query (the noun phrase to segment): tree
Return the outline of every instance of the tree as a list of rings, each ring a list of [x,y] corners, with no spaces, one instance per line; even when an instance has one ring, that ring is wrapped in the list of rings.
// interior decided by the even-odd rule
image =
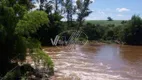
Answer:
[[[90,23],[87,23],[87,24],[83,26],[83,32],[88,36],[88,40],[97,40],[101,39],[104,34],[104,30],[103,26],[99,25],[95,25]]]
[[[65,14],[67,14],[67,18],[66,16],[67,20],[68,26],[72,26],[73,16],[75,14],[76,6],[75,7],[72,3],[74,2],[71,0],[66,0],[66,2],[64,2],[64,7],[65,7],[64,11],[65,9]]]
[[[131,19],[132,20],[130,20],[124,25],[125,27],[123,31],[123,38],[122,38],[125,43],[130,44],[136,45],[141,44],[142,44],[142,40],[141,36],[142,32],[142,19],[137,15],[133,15]]]
[[[33,35],[32,36],[32,37],[37,39],[41,41],[42,45],[47,45],[45,46],[50,45],[52,45],[50,40],[51,38],[55,38],[55,36],[59,34],[64,28],[63,24],[61,20],[63,18],[61,14],[63,14],[60,12],[62,11],[58,9],[60,8],[55,9],[54,6],[57,5],[58,7],[59,3],[61,4],[61,2],[58,1],[60,0],[47,0],[49,1],[45,0],[41,0],[43,1],[39,0],[40,5],[43,6],[38,10],[43,11],[45,11],[48,15],[49,22],[48,25],[42,25],[42,27],[40,27],[38,31]],[[58,3],[55,3],[56,2]]]
[[[30,35],[36,32],[42,25],[47,24],[48,24],[49,20],[48,21],[48,16],[45,12],[41,11],[37,11],[29,12],[28,11],[31,7],[27,4],[32,4],[28,1],[30,0],[1,0],[0,3],[0,65],[1,63],[0,70],[0,76],[4,76],[8,71],[18,66],[18,62],[21,62],[26,59],[24,58],[26,57],[27,49],[28,49],[30,53],[34,53],[32,52],[38,53],[40,49],[40,43],[38,40],[31,38],[31,36]],[[13,61],[14,61],[14,63],[10,62]]]
[[[123,24],[128,23],[126,22],[128,21],[124,20],[120,23]]]
[[[88,15],[92,13],[93,12],[89,9],[89,5],[93,2],[90,0],[78,0],[76,1],[77,7],[77,17],[78,15],[77,20],[79,22],[79,26],[82,26],[83,22],[85,18],[85,17],[90,16]]]
[[[113,21],[113,19],[111,17],[107,17],[108,21]]]
[[[44,10],[45,9],[45,7],[47,8],[48,7],[49,11],[52,9],[52,12],[54,12],[54,13],[62,13],[63,11],[62,9],[63,9],[63,6],[64,6],[64,0],[36,0],[36,1],[39,5],[40,6],[40,10]],[[59,6],[61,6],[59,7]],[[61,8],[60,7],[61,7]]]

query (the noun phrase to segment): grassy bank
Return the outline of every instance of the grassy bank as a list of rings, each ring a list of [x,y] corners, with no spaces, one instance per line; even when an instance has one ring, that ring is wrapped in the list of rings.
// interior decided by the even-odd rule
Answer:
[[[116,20],[112,21],[102,20],[87,20],[86,23],[98,24],[103,25],[113,24],[117,26],[117,25],[121,25],[121,22],[124,20]]]

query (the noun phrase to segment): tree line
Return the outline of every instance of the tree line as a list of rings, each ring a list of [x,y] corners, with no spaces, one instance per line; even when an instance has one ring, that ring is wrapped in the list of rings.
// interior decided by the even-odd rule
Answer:
[[[142,43],[141,32],[142,34],[142,20],[140,16],[138,15],[133,15],[130,20],[123,20],[120,25],[110,24],[103,25],[99,24],[95,24],[87,23],[84,27],[84,31],[88,36],[90,41],[91,40],[106,41],[115,42],[120,44],[124,43],[122,44],[135,45],[141,45]]]
[[[49,4],[47,8],[47,6],[41,6],[43,7],[38,10],[42,10],[47,12],[49,15],[48,16],[50,25],[48,25],[48,27],[44,26],[46,27],[40,27],[43,29],[39,29],[36,34],[38,35],[38,40],[39,38],[43,45],[51,45],[50,37],[51,38],[55,38],[56,35],[66,30],[76,30],[80,29],[85,33],[87,34],[89,40],[106,41],[114,42],[119,43],[127,44],[132,45],[138,45],[142,44],[140,34],[141,36],[141,23],[142,21],[140,16],[138,15],[133,15],[131,19],[129,20],[123,20],[120,25],[116,25],[112,23],[113,24],[108,24],[104,25],[98,24],[85,23],[85,18],[91,14],[92,12],[89,8],[89,6],[92,2],[89,0],[77,0],[75,5],[72,4],[72,0],[60,0],[62,1],[54,0],[50,1],[56,5],[55,9],[51,8],[51,5],[49,10]],[[110,17],[108,17],[108,21],[115,21]],[[62,18],[66,18],[68,20],[66,21],[61,21]],[[73,15],[77,15],[77,19],[75,19],[74,20]],[[40,5],[43,5],[45,0],[43,0],[42,4]],[[63,14],[66,14],[66,16],[63,16]],[[54,11],[54,12],[52,11],[53,9]],[[47,27],[47,29],[44,28]],[[47,2],[46,4],[48,4]],[[48,13],[52,13],[50,14]],[[59,8],[60,7],[62,8]]]
[[[52,44],[51,43],[50,39],[55,37],[57,35],[63,31],[68,30],[82,30],[87,35],[89,40],[108,41],[106,40],[115,41],[113,42],[118,41],[127,44],[137,45],[141,45],[142,43],[141,32],[142,34],[142,19],[137,15],[132,16],[131,20],[126,21],[122,21],[121,25],[117,26],[113,24],[104,25],[98,24],[85,23],[85,18],[90,14],[93,12],[89,9],[89,5],[93,2],[90,0],[77,0],[75,4],[77,5],[72,4],[73,0],[36,0],[39,4],[39,9],[33,11],[33,8],[35,8],[35,6],[31,0],[0,0],[0,75],[0,79],[9,80],[15,80],[27,77],[27,71],[32,71],[33,74],[36,75],[33,68],[28,64],[19,65],[19,61],[21,64],[25,59],[27,55],[28,52],[30,55],[34,60],[34,61],[38,63],[40,59],[41,60],[45,63],[44,64],[48,69],[48,74],[54,75],[53,63],[50,57],[43,52],[41,48],[42,45],[48,46]],[[67,19],[67,21],[62,21],[63,17]],[[72,18],[75,15],[77,15],[77,19]],[[32,54],[35,53],[37,54]]]
[[[90,11],[89,6],[92,2],[89,0],[77,0],[75,5],[72,4],[73,0],[36,0],[39,4],[39,9],[33,11],[33,8],[37,7],[33,4],[33,3],[32,0],[0,0],[0,65],[1,63],[0,70],[0,79],[5,80],[15,80],[26,79],[32,75],[34,75],[39,78],[41,78],[45,76],[43,74],[39,74],[38,69],[33,68],[30,64],[26,64],[24,63],[26,56],[31,56],[36,65],[37,64],[42,60],[48,75],[52,75],[54,74],[53,63],[50,57],[42,51],[42,49],[41,45],[51,45],[50,38],[54,38],[57,34],[65,30],[71,29],[75,29],[84,24],[82,24],[84,20],[92,11]],[[76,14],[78,16],[76,20],[75,21],[72,16]],[[66,17],[67,21],[61,21],[62,17],[63,18]],[[63,14],[67,14],[64,17]],[[71,27],[73,26],[78,26],[76,27]]]

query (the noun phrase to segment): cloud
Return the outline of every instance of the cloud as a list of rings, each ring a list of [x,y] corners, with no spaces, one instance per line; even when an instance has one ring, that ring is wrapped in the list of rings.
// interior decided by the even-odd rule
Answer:
[[[91,2],[95,2],[95,0],[90,0]],[[78,0],[73,0],[73,2],[76,2]]]
[[[124,8],[117,8],[116,11],[121,12],[131,11],[129,10],[131,9]]]
[[[116,15],[120,17],[124,15],[121,14]]]
[[[84,19],[89,20],[106,20],[108,15],[109,14],[105,12],[107,11],[99,10],[94,10],[94,12],[92,12],[89,16]]]
[[[105,15],[105,12],[103,11],[98,11],[99,14],[104,15]]]

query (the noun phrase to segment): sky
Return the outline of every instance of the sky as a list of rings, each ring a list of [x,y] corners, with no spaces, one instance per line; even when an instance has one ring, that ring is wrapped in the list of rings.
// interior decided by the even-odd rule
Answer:
[[[109,15],[111,17],[115,20],[127,20],[131,19],[132,15],[134,15],[135,14],[140,16],[141,18],[142,16],[142,0],[94,0],[94,1],[90,6],[90,8],[93,12],[89,15],[90,16],[85,19],[90,20],[106,20]]]
[[[87,18],[86,16],[86,20],[106,20],[108,16],[109,17],[110,17],[115,20],[127,20],[131,19],[132,15],[134,15],[135,14],[140,16],[141,18],[142,16],[142,0],[90,0],[93,1],[93,2],[94,3],[90,4],[89,9],[93,11]],[[74,4],[75,2],[77,0],[74,0]],[[75,18],[77,17],[75,16],[74,16]]]

